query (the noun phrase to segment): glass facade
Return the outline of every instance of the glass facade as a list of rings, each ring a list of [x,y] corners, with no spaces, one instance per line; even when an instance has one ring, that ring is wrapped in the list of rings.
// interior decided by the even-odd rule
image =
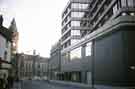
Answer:
[[[85,54],[86,52],[86,56],[91,56],[92,52],[92,42],[90,42],[86,44],[86,47],[85,52],[86,50]]]
[[[65,53],[62,55],[62,64],[65,64],[69,62],[69,58],[70,58],[69,52]]]
[[[81,47],[77,48],[71,51],[70,54],[70,60],[79,59],[81,58]]]

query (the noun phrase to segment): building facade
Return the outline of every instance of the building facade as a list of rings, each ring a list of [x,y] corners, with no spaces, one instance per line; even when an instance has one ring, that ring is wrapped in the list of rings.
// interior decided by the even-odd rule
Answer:
[[[19,79],[31,79],[33,76],[33,56],[32,55],[22,54],[17,54],[17,61],[18,59],[17,63],[18,61],[17,65],[18,63],[18,69],[17,67],[18,71],[18,75]]]
[[[134,52],[135,46],[134,48],[135,41],[134,43],[135,16],[135,1],[133,0],[91,0],[88,6],[88,12],[87,12],[82,16],[90,19],[87,21],[81,21],[80,25],[82,28],[87,27],[90,29],[86,30],[80,30],[81,39],[77,42],[61,50],[61,71],[63,74],[63,78],[61,78],[65,81],[71,81],[75,82],[86,83],[90,85],[92,87],[94,87],[98,89],[105,89],[103,88],[111,89],[115,89],[119,87],[127,89],[130,87],[135,87],[135,69]]]
[[[52,46],[50,54],[50,60],[48,61],[49,65],[49,71],[50,79],[57,80],[59,80],[61,78],[60,69],[61,71],[60,67],[61,69],[61,45],[60,41],[61,43],[60,39],[56,44]]]
[[[44,78],[42,79],[47,79],[48,75],[48,62],[49,58],[45,58],[43,57],[37,56],[35,60],[35,75],[33,76],[37,76],[41,78],[41,79]]]
[[[12,36],[12,32],[8,29],[4,27],[2,23],[3,23],[3,18],[4,17],[0,16],[0,76],[1,78],[5,76],[6,74],[6,77],[10,75],[10,71],[12,67],[11,60],[11,49],[12,39],[11,41]]]
[[[48,68],[48,58],[45,58],[38,55],[31,55],[25,54],[21,53],[23,54],[17,54],[18,66],[17,70],[18,68],[18,75],[19,79],[33,79],[38,77],[39,78],[47,78],[47,76],[48,72],[47,74]]]
[[[88,5],[90,2],[90,0],[69,0],[69,1],[62,14],[62,28],[61,32],[62,36],[61,39],[61,43],[62,49],[64,49],[71,45],[75,43],[79,40],[81,36],[80,35],[80,30],[87,30],[90,28],[86,27],[80,27],[81,20],[82,21],[86,21],[90,20],[87,18],[83,18],[84,13],[87,12],[88,12]]]
[[[19,31],[18,33],[17,28],[15,18],[11,21],[11,26],[10,24],[9,29],[12,33],[12,38],[11,51],[11,58],[12,68],[12,72],[15,78],[17,78],[16,74],[17,76],[17,55],[16,55],[18,51],[18,45],[19,35]]]

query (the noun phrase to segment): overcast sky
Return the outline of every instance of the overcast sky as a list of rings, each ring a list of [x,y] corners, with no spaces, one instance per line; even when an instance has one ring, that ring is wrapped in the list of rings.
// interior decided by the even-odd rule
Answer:
[[[1,2],[2,6],[1,12],[6,14],[4,17],[6,19],[4,23],[4,25],[8,26],[9,24],[7,19],[11,19],[12,18],[11,16],[14,16],[16,20],[17,26],[19,33],[19,52],[29,53],[33,52],[28,50],[31,50],[36,49],[38,54],[39,52],[41,56],[48,57],[50,56],[50,52],[51,46],[57,42],[61,35],[61,16],[62,12],[66,5],[68,1],[69,0],[5,0],[8,2],[4,3]],[[8,8],[8,11],[5,10],[5,8]],[[11,17],[6,16],[7,15],[11,15],[9,16]]]

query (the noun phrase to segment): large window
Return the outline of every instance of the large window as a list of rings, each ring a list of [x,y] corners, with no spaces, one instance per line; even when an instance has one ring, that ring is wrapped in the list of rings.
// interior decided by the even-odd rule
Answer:
[[[124,7],[135,7],[135,1],[133,0],[121,0],[121,6]]]
[[[80,21],[71,21],[71,26],[80,26]]]
[[[86,56],[91,56],[92,52],[92,42],[90,42],[86,44]]]
[[[73,3],[72,6],[72,8],[79,9],[87,9],[88,8],[88,4],[75,3]]]
[[[75,17],[82,18],[84,16],[84,12],[72,12],[71,15],[71,17]]]
[[[80,30],[71,30],[71,35],[80,35]]]
[[[70,54],[70,60],[79,59],[81,58],[81,47],[77,48],[71,51]]]
[[[121,5],[122,7],[126,7],[127,5],[127,0],[121,0]]]
[[[113,8],[113,14],[117,14],[116,13],[118,9],[118,5],[116,3]]]
[[[135,1],[133,0],[127,0],[128,6],[130,7],[134,7],[135,5]]]

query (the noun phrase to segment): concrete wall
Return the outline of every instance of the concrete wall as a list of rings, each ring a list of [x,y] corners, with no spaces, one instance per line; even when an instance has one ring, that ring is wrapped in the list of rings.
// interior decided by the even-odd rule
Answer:
[[[107,84],[108,82],[108,84],[113,82],[114,83],[122,81],[124,81],[125,75],[123,60],[123,54],[122,56],[123,49],[122,32],[117,32],[115,33],[114,33],[110,35],[108,35],[102,38],[99,38],[95,40],[94,51],[95,51],[94,53],[95,57],[94,58],[94,64],[93,64],[95,69],[94,70],[95,73],[94,74],[95,83],[103,83]]]
[[[134,30],[135,26],[133,27],[126,27],[124,28],[125,32],[124,30],[123,35],[124,39],[123,37],[124,43],[124,52],[125,50],[124,56],[126,67],[126,76],[127,80],[126,78],[127,82],[128,83],[130,83],[127,85],[135,85],[135,59],[134,61],[135,57],[134,55],[135,51],[135,31]]]
[[[119,31],[105,35],[101,37],[96,39],[95,41],[94,48],[94,68],[94,83],[96,84],[113,85],[134,85],[135,83],[135,69],[132,69],[131,71],[130,67],[135,65],[134,57],[134,53],[135,47],[134,48],[135,43],[135,39],[134,37],[135,31],[133,31],[134,27],[128,27],[124,26],[126,27],[121,27]]]

